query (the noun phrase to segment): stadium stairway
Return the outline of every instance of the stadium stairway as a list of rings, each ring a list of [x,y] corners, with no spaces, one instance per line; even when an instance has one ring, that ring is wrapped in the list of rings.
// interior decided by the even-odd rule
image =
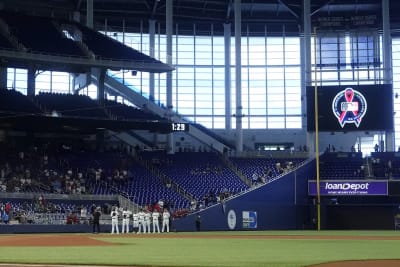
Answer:
[[[156,103],[150,100],[147,96],[143,96],[139,91],[132,86],[125,84],[120,80],[119,81],[116,77],[112,77],[106,74],[105,81],[105,91],[113,95],[120,95],[138,107],[144,109],[157,115],[164,118],[168,112],[167,108]],[[196,127],[192,124],[190,124],[188,132],[189,135],[207,145],[217,151],[222,153],[228,148],[235,150],[235,147],[227,141],[224,140],[220,137],[216,136],[204,129],[200,127]],[[171,120],[174,122],[185,123],[190,123],[178,114],[174,112],[171,116]],[[98,84],[98,76],[94,72],[91,76],[92,80],[95,84]]]
[[[164,174],[149,161],[143,158],[137,156],[134,158],[136,162],[144,167],[150,172],[154,175],[160,178],[164,183],[165,184],[170,184],[172,189],[173,189],[182,196],[189,201],[191,201],[195,200],[193,196],[186,190],[181,186],[178,184],[174,182],[168,177]]]
[[[226,167],[227,167],[233,172],[246,184],[250,187],[252,186],[252,183],[250,177],[248,177],[232,162],[226,157],[222,155],[221,157],[220,155],[221,161],[225,163]]]

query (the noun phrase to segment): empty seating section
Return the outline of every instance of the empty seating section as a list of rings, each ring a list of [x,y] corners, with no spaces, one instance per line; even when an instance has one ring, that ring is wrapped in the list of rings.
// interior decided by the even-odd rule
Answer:
[[[108,59],[124,61],[131,61],[147,63],[162,64],[162,62],[108,37],[100,33],[78,23],[50,18],[24,15],[12,12],[0,11],[0,17],[8,27],[10,36],[16,39],[19,45],[25,48],[27,52],[32,52],[71,57],[83,57],[87,58],[89,55],[87,49],[94,54],[97,59]],[[5,36],[0,36],[0,48],[16,49]],[[74,40],[72,36],[74,36],[73,30],[79,31],[82,38],[78,40]],[[62,23],[68,30],[68,34],[64,34],[61,25]]]
[[[127,182],[121,183],[118,186],[119,191],[123,192],[129,196],[134,202],[142,206],[156,203],[161,200],[169,204],[167,205],[175,209],[186,208],[189,206],[189,201],[186,199],[172,188],[167,186],[160,177],[156,176],[147,169],[141,165],[137,163],[133,163],[130,167],[129,172],[129,179]]]
[[[53,54],[84,57],[85,55],[76,42],[65,37],[63,33],[59,30],[58,30],[52,19],[32,16],[26,16],[13,13],[1,12],[0,16],[5,22],[9,26],[10,34],[16,37],[19,43],[20,43],[31,52],[37,52]]]
[[[157,115],[147,112],[135,107],[122,104],[115,101],[105,100],[105,109],[117,119],[126,120],[156,120],[160,121],[161,120],[166,120]]]
[[[29,99],[21,93],[17,91],[0,88],[0,116],[18,115],[39,114],[41,113],[41,110]]]
[[[366,171],[364,167],[364,161],[361,153],[344,153],[346,152],[330,153],[328,152],[320,157],[320,179],[329,179],[333,180],[338,179],[347,179],[345,180],[354,179],[365,179],[366,175]]]
[[[97,58],[102,59],[128,60],[140,62],[151,63],[161,63],[161,62],[136,50],[125,45],[113,39],[98,32],[92,30],[80,24],[76,24],[76,27],[81,31],[82,35],[82,40],[88,47],[96,56]],[[114,49],[109,49],[112,47]]]
[[[77,23],[69,23],[74,27],[80,32],[82,40],[81,40],[96,57],[96,59],[105,59],[127,61],[132,61],[140,63],[153,64],[165,64],[160,61],[141,52],[118,41],[111,38],[99,32],[93,30],[81,24]]]
[[[72,117],[79,117],[105,119],[151,121],[165,121],[166,119],[154,114],[149,113],[140,109],[122,104],[114,101],[106,100],[104,106],[99,105],[97,101],[90,98],[84,95],[79,95],[55,93],[40,93],[34,97],[34,101],[17,91],[4,88],[0,88],[0,116],[21,115],[48,115],[54,112],[61,116]]]
[[[204,196],[210,192],[217,194],[224,192],[229,192],[231,195],[248,189],[248,187],[234,172],[227,167],[225,165],[218,155],[212,152],[179,152],[172,155],[153,154],[151,153],[143,153],[143,157],[153,161],[153,162],[164,174],[191,194],[198,200],[202,200]]]
[[[103,107],[99,106],[97,102],[89,97],[84,95],[61,94],[49,93],[41,93],[35,96],[35,99],[45,112],[50,113],[54,111],[58,113],[63,116],[96,118],[105,119],[109,117]]]

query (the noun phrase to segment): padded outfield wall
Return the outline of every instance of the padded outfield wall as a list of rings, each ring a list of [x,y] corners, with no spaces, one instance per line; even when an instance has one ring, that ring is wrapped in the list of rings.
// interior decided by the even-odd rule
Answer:
[[[293,172],[241,195],[227,201],[223,204],[219,204],[177,220],[173,221],[173,228],[177,231],[196,231],[196,218],[200,214],[201,222],[200,229],[206,231],[243,230],[289,230],[311,228],[313,227],[313,213],[310,207],[307,184],[308,179],[315,176],[315,160],[313,160]]]

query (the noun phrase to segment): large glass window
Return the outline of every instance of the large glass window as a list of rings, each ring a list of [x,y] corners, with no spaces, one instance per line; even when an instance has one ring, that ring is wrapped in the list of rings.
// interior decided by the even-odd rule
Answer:
[[[281,36],[267,36],[266,32],[254,34],[248,31],[248,36],[243,36],[241,42],[241,58],[242,64],[241,81],[241,103],[243,118],[242,128],[246,129],[291,128],[301,129],[301,86],[300,53],[300,37],[286,37],[283,29]],[[221,129],[225,128],[226,120],[231,120],[231,125],[235,129],[236,99],[235,68],[235,38],[231,38],[231,82],[230,95],[226,95],[225,72],[225,45],[224,36],[214,36],[210,25],[210,36],[180,34],[177,26],[178,34],[172,38],[173,47],[172,62],[177,67],[173,73],[172,104],[175,111],[189,119],[210,128]],[[141,93],[146,97],[149,93],[149,83],[147,74],[141,73],[133,77],[128,72],[112,73],[133,89]],[[124,40],[126,44],[145,53],[149,49],[149,34],[127,34],[123,39],[120,32],[109,36],[120,41]],[[166,106],[166,74],[156,74],[154,100]],[[157,59],[166,62],[166,36],[162,33],[157,33],[155,37],[156,42],[154,52]],[[226,110],[226,101],[230,101],[231,110]],[[139,46],[140,42],[144,42],[144,47]]]
[[[395,138],[395,143],[396,147],[400,147],[400,91],[400,38],[393,38],[392,41],[392,48],[393,82],[394,104],[394,118]]]

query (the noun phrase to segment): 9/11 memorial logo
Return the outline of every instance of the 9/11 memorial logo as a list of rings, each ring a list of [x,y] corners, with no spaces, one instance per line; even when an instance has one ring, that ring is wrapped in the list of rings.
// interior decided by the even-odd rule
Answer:
[[[353,124],[358,128],[360,124],[362,119],[365,115],[367,110],[367,102],[364,96],[359,92],[351,88],[347,88],[344,90],[339,92],[334,98],[332,102],[332,110],[335,116],[338,120],[342,128],[344,127],[346,123]]]

